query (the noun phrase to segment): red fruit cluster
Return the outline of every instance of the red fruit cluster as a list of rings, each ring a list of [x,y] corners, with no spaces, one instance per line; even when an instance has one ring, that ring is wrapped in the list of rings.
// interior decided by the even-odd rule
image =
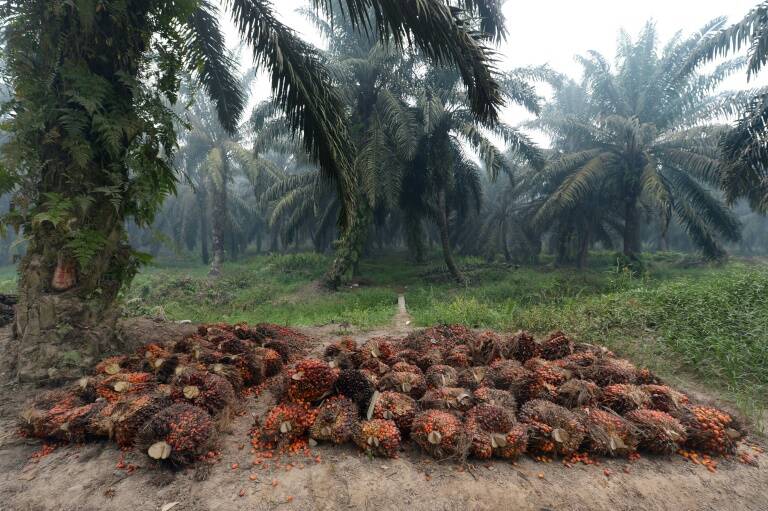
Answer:
[[[339,373],[331,368],[326,361],[315,359],[306,359],[297,363],[294,368],[289,369],[286,373],[289,379],[289,385],[288,392],[291,399],[298,401],[314,402],[331,393]]]

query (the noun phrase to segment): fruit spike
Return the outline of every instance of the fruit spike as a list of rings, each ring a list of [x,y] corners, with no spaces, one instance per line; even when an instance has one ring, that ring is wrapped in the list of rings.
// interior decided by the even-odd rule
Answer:
[[[316,440],[331,442],[337,444],[343,444],[350,440],[356,425],[359,412],[356,404],[348,398],[336,396],[327,400],[318,408],[316,417],[314,423],[310,429],[310,437]]]
[[[339,374],[331,368],[326,361],[315,359],[306,359],[297,363],[294,368],[289,369],[287,372],[289,386],[288,391],[290,399],[298,401],[314,402],[330,394]]]
[[[362,450],[370,455],[380,457],[395,458],[402,442],[400,432],[394,422],[390,420],[374,419],[357,423],[353,435],[353,439],[356,445]]]
[[[585,437],[586,431],[578,416],[566,409],[549,401],[539,400],[533,400],[523,405],[520,412],[520,420],[531,425],[531,439],[530,446],[532,450],[544,453],[557,453],[563,455],[569,455],[578,449]]]
[[[374,404],[372,415],[373,418],[378,419],[392,420],[397,426],[403,434],[407,434],[410,430],[413,420],[418,409],[416,401],[410,397],[404,394],[396,392],[384,392],[379,395]]]
[[[450,366],[437,364],[429,367],[424,375],[426,380],[427,385],[431,388],[446,387],[455,387],[458,383],[458,375],[457,370]]]
[[[679,421],[667,413],[653,410],[642,409],[629,412],[625,416],[639,431],[639,447],[649,452],[660,454],[673,454],[687,441],[687,435],[685,429]]]
[[[527,426],[518,424],[515,418],[514,413],[504,408],[487,404],[480,404],[466,413],[466,429],[471,440],[471,451],[474,456],[480,459],[487,459],[493,456],[508,459],[514,459],[525,452],[528,440],[527,431]]]

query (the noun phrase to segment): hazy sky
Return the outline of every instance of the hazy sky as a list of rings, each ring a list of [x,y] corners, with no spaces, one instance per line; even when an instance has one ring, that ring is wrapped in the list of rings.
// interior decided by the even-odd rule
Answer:
[[[740,20],[756,4],[758,0],[645,0],[641,1],[611,0],[507,0],[504,9],[509,31],[508,39],[499,48],[501,62],[498,67],[503,70],[529,65],[549,64],[554,69],[576,78],[580,76],[580,66],[574,61],[574,55],[583,54],[589,50],[597,50],[613,61],[619,29],[623,28],[635,37],[648,19],[656,21],[660,41],[662,45],[680,29],[685,34],[692,33],[717,16],[727,16],[730,21]],[[313,43],[323,44],[313,27],[295,12],[296,8],[309,5],[308,0],[274,0],[274,7],[282,21]],[[727,88],[747,88],[746,71],[727,81]],[[261,100],[269,94],[268,83],[260,79],[256,94]],[[518,110],[511,110],[504,116],[508,123],[521,120]],[[757,81],[749,86],[768,84],[768,70]],[[231,25],[227,30],[230,41],[235,44],[238,39]]]

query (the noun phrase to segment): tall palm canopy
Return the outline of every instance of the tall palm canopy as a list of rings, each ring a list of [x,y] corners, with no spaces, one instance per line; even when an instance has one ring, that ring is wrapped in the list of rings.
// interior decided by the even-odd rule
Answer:
[[[729,203],[733,203],[740,198],[746,198],[754,210],[763,213],[768,213],[768,91],[764,87],[746,93],[737,109],[731,109],[730,113],[738,112],[740,116],[733,129],[726,133],[721,142],[724,160],[728,163],[722,169],[721,183]],[[708,37],[706,42],[689,60],[689,67],[747,48],[747,74],[750,79],[760,72],[768,61],[768,1],[761,2],[739,22]]]
[[[553,136],[556,148],[561,154],[553,158],[544,175],[544,181],[553,185],[553,190],[536,215],[535,221],[540,225],[568,215],[588,213],[593,217],[603,211],[605,216],[623,215],[622,235],[625,255],[640,253],[640,231],[643,212],[656,217],[665,231],[673,216],[708,257],[723,256],[720,240],[738,240],[739,225],[735,218],[709,190],[720,183],[721,162],[716,144],[725,127],[707,123],[726,106],[739,101],[739,95],[730,93],[712,94],[715,87],[745,63],[740,59],[724,62],[709,74],[688,63],[707,42],[707,35],[723,26],[725,20],[717,19],[705,26],[700,33],[686,39],[678,35],[659,53],[654,25],[649,23],[636,41],[622,33],[616,66],[612,67],[602,55],[594,52],[580,59],[585,72],[583,85],[571,84],[543,114],[539,125]]]

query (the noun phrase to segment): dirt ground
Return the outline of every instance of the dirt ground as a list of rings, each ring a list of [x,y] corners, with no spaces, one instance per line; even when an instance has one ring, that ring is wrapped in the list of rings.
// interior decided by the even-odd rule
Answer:
[[[31,458],[43,445],[38,441],[21,438],[16,434],[16,420],[25,400],[36,390],[12,383],[10,367],[12,344],[9,329],[0,330],[0,386],[3,398],[0,404],[0,511],[181,510],[338,510],[342,509],[409,510],[668,510],[768,510],[768,456],[758,455],[760,467],[747,466],[735,460],[721,460],[715,474],[678,456],[670,458],[646,457],[632,463],[624,460],[601,460],[599,466],[564,467],[560,462],[540,463],[524,457],[515,464],[500,461],[488,462],[462,467],[453,463],[437,463],[409,446],[396,460],[369,459],[352,447],[336,448],[321,446],[313,447],[313,457],[283,458],[280,468],[252,467],[247,435],[255,417],[264,413],[271,404],[268,392],[247,402],[245,415],[238,417],[231,431],[220,439],[221,461],[212,467],[206,480],[196,481],[201,472],[192,468],[176,472],[155,467],[140,453],[125,453],[125,462],[140,466],[132,473],[116,468],[122,453],[112,444],[106,442],[61,447],[38,460]],[[128,324],[124,331],[137,343],[177,334],[190,327],[139,320]],[[396,317],[390,330],[354,335],[358,340],[382,334],[401,335],[411,328],[404,306]],[[339,334],[333,325],[305,331],[315,339],[318,352]]]

